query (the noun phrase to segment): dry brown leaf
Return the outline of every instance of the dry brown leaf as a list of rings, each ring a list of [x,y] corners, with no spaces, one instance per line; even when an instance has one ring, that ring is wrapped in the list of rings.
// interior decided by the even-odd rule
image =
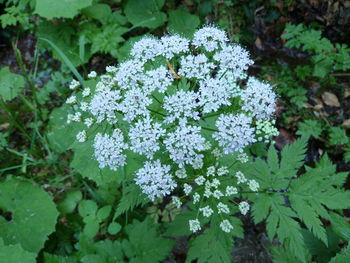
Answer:
[[[340,107],[340,104],[338,99],[336,95],[332,93],[328,92],[324,92],[322,95],[322,98],[325,104],[329,106],[338,107]]]
[[[261,39],[258,37],[257,37],[255,41],[255,45],[259,50],[263,50],[265,48],[263,48]]]
[[[344,122],[342,124],[343,127],[347,129],[350,129],[350,119],[346,119],[348,120],[344,120]]]
[[[346,88],[344,92],[344,96],[346,99],[349,95],[350,97],[350,88]]]

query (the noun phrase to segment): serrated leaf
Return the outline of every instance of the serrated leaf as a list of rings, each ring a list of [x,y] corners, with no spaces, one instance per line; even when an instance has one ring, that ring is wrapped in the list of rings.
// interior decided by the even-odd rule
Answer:
[[[12,100],[14,98],[21,92],[24,87],[25,83],[25,81],[24,77],[18,74],[12,73],[9,69],[9,67],[2,67],[0,71],[0,96],[6,101]]]
[[[209,262],[214,263],[231,262],[232,260],[231,252],[233,247],[233,241],[231,237],[222,231],[216,232],[212,231],[212,229],[207,229],[202,234],[197,236],[192,240],[186,261],[186,263],[189,263],[196,259],[198,263],[204,263]]]
[[[77,263],[77,262],[76,258],[72,257],[68,257],[57,255],[52,254],[44,253],[44,262],[47,263]]]
[[[4,217],[0,217],[0,235],[4,240],[6,245],[19,243],[26,250],[32,252],[37,252],[43,247],[48,235],[52,233],[55,229],[56,221],[58,213],[51,197],[42,189],[28,181],[23,181],[13,178],[4,182],[0,183],[0,209],[11,214],[10,220],[6,220]]]
[[[145,199],[145,196],[143,196],[141,191],[139,187],[138,186],[134,184],[130,184],[123,189],[123,194],[121,199],[119,203],[115,214],[115,218],[124,213],[128,211],[133,209],[134,207],[147,202]]]
[[[36,0],[36,4],[34,12],[42,17],[51,19],[54,18],[72,18],[80,12],[78,11],[89,6],[92,4],[92,0],[62,0],[58,1],[54,0]]]
[[[128,241],[129,250],[132,249],[132,254],[126,255],[132,260],[129,262],[139,262],[156,263],[161,262],[164,258],[168,256],[174,244],[173,240],[163,238],[158,236],[155,225],[152,223],[152,219],[148,217],[142,222],[135,220],[129,225],[125,228],[128,235],[129,243]],[[141,237],[147,237],[145,238],[139,238]]]

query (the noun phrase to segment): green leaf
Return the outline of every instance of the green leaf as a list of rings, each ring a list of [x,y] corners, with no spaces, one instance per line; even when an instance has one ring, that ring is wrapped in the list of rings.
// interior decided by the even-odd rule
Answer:
[[[146,27],[152,29],[154,29],[164,24],[167,19],[166,14],[160,11],[164,4],[164,0],[145,0],[141,1],[137,0],[128,0],[126,4],[124,12],[128,20],[136,27]]]
[[[232,258],[231,253],[233,246],[233,241],[231,237],[222,231],[217,232],[210,229],[206,229],[203,234],[197,236],[192,240],[186,261],[186,263],[189,263],[196,259],[198,263],[204,263],[208,262],[213,263],[232,262]]]
[[[23,90],[25,84],[25,80],[23,76],[10,72],[9,67],[2,67],[0,71],[0,94],[2,98],[6,101],[12,100],[14,98]]]
[[[350,254],[350,246],[349,244],[347,248],[346,248],[334,257],[331,259],[330,263],[347,263],[349,262]]]
[[[112,207],[110,205],[106,205],[108,206],[105,206],[99,209],[97,213],[97,218],[100,220],[98,221],[102,221],[108,218],[111,212]]]
[[[174,244],[173,240],[163,238],[158,236],[155,225],[152,222],[152,218],[148,217],[142,222],[135,220],[134,219],[133,223],[125,227],[128,237],[129,241],[123,243],[123,248],[125,248],[127,252],[126,255],[132,260],[129,262],[139,262],[156,263],[160,262],[168,256]]]
[[[44,253],[44,262],[47,263],[77,263],[77,260],[73,257],[66,257],[58,255],[48,254],[49,253]]]
[[[65,198],[58,206],[58,210],[63,214],[72,213],[81,199],[82,199],[82,194],[80,190],[71,190],[73,191],[68,191]]]
[[[297,140],[293,143],[284,147],[281,153],[281,161],[280,166],[282,171],[285,172],[289,171],[287,172],[289,173],[285,175],[285,177],[289,177],[294,175],[294,174],[303,164],[304,159],[305,157],[307,142],[308,137],[301,137],[301,138]]]
[[[84,85],[84,80],[80,74],[77,70],[72,62],[59,47],[50,40],[45,38],[39,38],[39,39],[48,43],[57,53],[60,57],[61,59],[71,71],[79,81],[82,84],[80,85]]]
[[[192,233],[189,229],[188,223],[190,219],[192,219],[196,217],[196,212],[194,211],[184,211],[175,217],[174,221],[167,224],[167,229],[165,233],[163,233],[167,236],[182,236],[189,235]]]
[[[109,183],[119,183],[121,179],[117,172],[118,171],[113,171],[107,168],[100,169],[98,163],[94,157],[93,152],[92,141],[87,141],[87,142],[75,144],[73,148],[74,150],[74,155],[73,160],[70,165],[73,168],[82,175],[82,176],[94,181],[96,184],[101,185]]]
[[[32,252],[37,252],[43,247],[48,235],[52,233],[55,229],[56,221],[58,213],[51,197],[42,189],[28,181],[23,181],[13,178],[4,182],[0,183],[0,209],[10,214],[10,218],[6,219],[4,217],[0,217],[0,235],[4,240],[6,245],[19,243],[26,250]]]
[[[93,19],[99,20],[100,22],[104,24],[108,20],[112,13],[112,11],[109,5],[100,3],[97,3],[83,9],[82,12],[84,15]]]
[[[200,24],[200,20],[198,16],[190,14],[190,13],[184,10],[180,9],[172,11],[169,11],[169,18],[168,27],[170,32],[173,33],[177,33],[186,37],[191,37],[196,29]]]
[[[113,222],[109,225],[108,229],[108,233],[112,235],[116,235],[121,229],[121,225],[115,222]]]
[[[147,202],[144,195],[142,195],[141,188],[136,185],[132,183],[123,188],[123,194],[121,199],[118,205],[117,210],[115,214],[115,218],[141,204],[143,204]]]
[[[299,135],[303,135],[308,137],[313,136],[314,138],[318,138],[321,134],[323,130],[322,125],[319,121],[315,120],[306,120],[300,123],[299,124],[299,129],[296,134]]]
[[[70,107],[66,104],[59,108],[55,108],[50,115],[47,135],[51,148],[59,153],[61,153],[68,150],[76,140],[76,134],[83,129],[83,124],[67,124],[67,113]]]
[[[348,143],[349,141],[349,139],[346,134],[346,131],[342,128],[338,126],[334,126],[336,127],[331,127],[329,130],[329,141],[331,145],[343,145]]]
[[[80,12],[78,11],[89,6],[92,4],[92,0],[62,0],[58,1],[54,0],[36,0],[36,4],[34,12],[42,17],[50,19],[55,18],[72,18]]]
[[[19,244],[11,245],[4,245],[4,241],[0,238],[0,262],[5,263],[36,263],[36,254],[24,250]]]

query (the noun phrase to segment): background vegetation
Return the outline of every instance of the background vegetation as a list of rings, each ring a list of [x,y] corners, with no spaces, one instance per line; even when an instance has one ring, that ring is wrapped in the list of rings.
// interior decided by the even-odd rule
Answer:
[[[125,59],[133,43],[148,33],[159,36],[167,32],[176,32],[188,37],[203,24],[216,24],[228,32],[232,40],[239,42],[250,50],[255,62],[250,72],[272,83],[280,97],[278,106],[277,123],[280,134],[275,140],[278,151],[301,135],[310,137],[305,155],[301,147],[299,156],[318,173],[327,168],[330,173],[340,172],[338,184],[349,188],[347,173],[350,169],[350,142],[349,138],[350,120],[350,49],[348,45],[350,16],[350,1],[294,1],[254,0],[250,1],[188,0],[184,1],[144,0],[112,0],[108,1],[88,0],[61,1],[53,0],[1,0],[0,60],[0,262],[36,262],[79,262],[184,262],[196,259],[200,262],[226,262],[221,257],[211,258],[211,254],[228,254],[236,262],[300,262],[290,252],[280,247],[273,234],[269,239],[265,233],[270,226],[249,217],[243,218],[245,237],[236,240],[232,251],[222,251],[221,245],[205,248],[215,233],[208,232],[202,239],[193,240],[187,231],[177,226],[187,220],[186,215],[176,217],[177,225],[171,224],[178,212],[174,207],[162,203],[146,208],[136,193],[126,187],[121,191],[121,182],[116,186],[108,181],[108,176],[91,169],[88,162],[90,154],[84,148],[85,158],[72,152],[76,132],[66,125],[66,106],[61,107],[69,94],[68,83],[74,78],[80,80],[92,70],[102,73],[106,65],[113,65]],[[340,207],[329,218],[322,221],[328,240],[327,247],[315,237],[318,231],[307,231],[302,235],[309,248],[309,262],[350,262],[349,251],[342,251],[350,238],[349,211]],[[263,159],[269,154],[265,148],[255,149],[254,154]],[[202,253],[203,249],[208,249],[209,256]],[[328,157],[321,158],[326,152]]]

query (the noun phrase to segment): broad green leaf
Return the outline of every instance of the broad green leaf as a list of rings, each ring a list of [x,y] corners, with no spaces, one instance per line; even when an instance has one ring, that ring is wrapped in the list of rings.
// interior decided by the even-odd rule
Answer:
[[[98,4],[94,4],[88,7],[83,9],[82,12],[85,16],[98,20],[102,23],[105,23],[109,18],[109,17],[112,13],[112,11],[109,5],[100,3],[96,3]]]
[[[132,23],[134,27],[146,27],[152,29],[154,29],[164,24],[167,19],[166,14],[160,11],[164,4],[164,0],[141,0],[143,1],[135,0],[128,0],[126,4],[124,12],[128,20]]]
[[[24,87],[25,83],[25,81],[24,77],[18,74],[12,73],[9,69],[9,67],[2,67],[0,71],[0,96],[6,101],[12,100],[14,98],[21,92]]]
[[[19,243],[26,250],[32,252],[38,252],[43,247],[48,235],[52,233],[55,229],[56,221],[58,213],[51,197],[42,189],[28,181],[24,181],[13,178],[1,183],[0,184],[0,209],[5,212],[9,213],[9,218],[0,217],[0,235],[4,240],[6,245]]]
[[[91,142],[85,142],[83,143],[79,143],[74,146],[74,156],[70,166],[73,168],[84,177],[94,181],[96,184],[101,185],[114,182],[115,183],[119,183],[121,180],[120,176],[117,171],[113,171],[106,167],[107,168],[100,169],[98,163],[94,157],[94,153],[93,148]]]
[[[89,6],[92,4],[92,0],[58,0],[60,1],[54,0],[36,0],[36,4],[34,12],[42,17],[50,19],[55,18],[72,18],[79,13],[80,10]]]
[[[19,244],[11,245],[4,245],[4,241],[0,238],[0,262],[5,263],[36,263],[36,254],[34,253],[29,252],[23,249]]]
[[[71,146],[76,140],[76,134],[83,129],[83,124],[67,124],[67,117],[69,106],[65,104],[62,107],[54,109],[50,115],[47,135],[51,148],[59,153],[61,153],[68,150]]]
[[[169,31],[173,33],[177,33],[186,37],[191,37],[196,29],[200,24],[200,20],[198,16],[190,14],[190,13],[184,10],[178,9],[180,10],[169,11],[169,20],[168,25]]]

